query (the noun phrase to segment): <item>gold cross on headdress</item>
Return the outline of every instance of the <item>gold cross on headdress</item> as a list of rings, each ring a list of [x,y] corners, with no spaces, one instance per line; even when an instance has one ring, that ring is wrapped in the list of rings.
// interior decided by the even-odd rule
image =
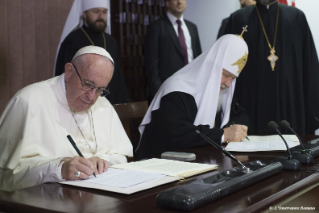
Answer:
[[[248,28],[247,24],[244,28],[243,26],[243,30],[241,34],[239,35],[238,36],[242,39],[244,40],[242,36],[244,32],[247,32],[247,26]]]
[[[237,73],[240,74],[240,73],[246,64],[248,59],[248,54],[249,53],[245,52],[245,55],[239,59],[234,63],[233,62],[232,66],[238,65],[238,69]]]

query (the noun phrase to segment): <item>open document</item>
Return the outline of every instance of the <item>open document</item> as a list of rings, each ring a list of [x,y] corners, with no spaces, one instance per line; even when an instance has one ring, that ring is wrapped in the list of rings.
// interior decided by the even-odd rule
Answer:
[[[284,142],[279,135],[271,135],[267,136],[246,136],[249,138],[249,142],[246,138],[243,142],[231,142],[227,145],[225,149],[228,151],[243,152],[247,152],[268,151],[285,151],[287,150],[286,146]],[[299,145],[299,141],[297,137],[294,135],[283,135],[289,147],[290,148],[294,147],[298,145]]]
[[[156,173],[163,174],[176,177],[185,178],[212,170],[217,169],[217,165],[202,164],[171,160],[154,158],[148,160],[133,162],[126,164],[121,164],[113,166],[111,167],[114,168],[132,170],[147,172],[151,172]]]
[[[247,142],[252,141],[250,142],[263,141],[282,141],[282,138],[278,135],[270,135],[264,136],[254,135],[253,135],[246,136],[250,139],[248,141],[246,138],[242,141],[245,142]],[[283,136],[287,142],[288,141],[299,142],[299,141],[296,135],[292,135],[284,134]]]
[[[140,191],[188,177],[208,171],[217,169],[217,165],[213,165],[193,163],[162,159],[154,159],[156,158],[147,160],[116,165],[109,168],[107,172],[97,175],[96,178],[92,176],[87,180],[65,181],[59,182],[62,184],[66,184],[70,185],[103,190],[126,194],[131,194]]]

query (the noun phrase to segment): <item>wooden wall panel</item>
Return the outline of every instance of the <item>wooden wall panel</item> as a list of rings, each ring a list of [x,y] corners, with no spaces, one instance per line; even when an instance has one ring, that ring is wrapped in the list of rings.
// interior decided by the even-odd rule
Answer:
[[[0,0],[0,78],[0,113],[2,113],[6,105],[10,99],[17,91],[26,86],[33,83],[51,78],[53,74],[55,59],[57,48],[64,25],[74,0]]]
[[[8,49],[9,47],[8,56],[8,64],[9,84],[9,88],[10,94],[14,94],[21,88],[24,86],[23,76],[23,65],[22,42],[22,35],[21,4],[21,0],[11,0],[7,2],[8,4],[7,12],[8,18]]]
[[[36,19],[35,18],[36,40],[36,50],[37,72],[37,81],[40,81],[52,77],[52,67],[49,66],[49,38],[48,13],[48,1],[38,0],[33,0],[35,1],[35,5],[34,12]]]
[[[8,5],[7,0],[0,0],[0,31],[0,98],[0,112],[2,112],[7,103],[11,97],[9,87],[8,63],[8,24],[7,9]]]
[[[61,35],[64,25],[65,22],[67,17],[63,16],[65,18],[62,22],[58,16],[60,13],[59,9],[62,5],[61,4],[61,0],[58,0],[54,1],[48,1],[48,14],[47,12],[48,18],[48,27],[49,25],[48,32],[48,37],[49,53],[48,51],[49,56],[48,65],[49,65],[49,69],[47,75],[52,76],[54,72],[54,69],[52,69],[55,65],[55,60],[57,49]],[[63,12],[67,14],[68,14],[69,11]],[[70,4],[68,8],[72,8]],[[50,17],[54,17],[55,18],[50,18]],[[70,1],[65,1],[68,2]]]
[[[28,85],[34,83],[37,78],[37,74],[36,69],[37,71],[36,54],[36,38],[35,15],[33,11],[34,11],[34,0],[30,0],[27,4],[23,4],[23,8],[21,12],[22,18],[22,29],[23,57],[23,69],[24,81],[24,85]]]

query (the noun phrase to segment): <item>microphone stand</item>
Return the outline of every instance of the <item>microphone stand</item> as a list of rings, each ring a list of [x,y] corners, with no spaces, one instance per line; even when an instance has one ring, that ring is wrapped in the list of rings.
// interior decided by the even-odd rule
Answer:
[[[301,164],[306,164],[304,165],[312,164],[314,160],[313,156],[309,154],[306,152],[304,147],[299,136],[290,126],[289,122],[285,121],[287,120],[282,120],[281,123],[281,127],[288,129],[296,135],[299,141],[301,148],[302,148],[301,153],[298,151],[293,151],[292,153],[292,157],[297,160],[301,162]]]
[[[248,172],[250,169],[243,164],[236,158],[230,153],[223,148],[223,147],[219,145],[210,138],[208,137],[204,134],[197,130],[195,131],[208,142],[212,145],[217,149],[224,153],[227,156],[236,162],[240,164],[243,168],[244,170],[245,168]]]
[[[274,130],[277,132],[284,142],[286,146],[288,154],[288,156],[284,156],[276,158],[275,160],[279,161],[283,166],[283,170],[291,171],[295,171],[300,170],[301,166],[301,163],[297,160],[292,158],[292,154],[291,153],[288,145],[286,141],[282,135],[278,128],[278,126],[274,121],[270,121],[268,124],[268,126],[269,130],[273,131]]]

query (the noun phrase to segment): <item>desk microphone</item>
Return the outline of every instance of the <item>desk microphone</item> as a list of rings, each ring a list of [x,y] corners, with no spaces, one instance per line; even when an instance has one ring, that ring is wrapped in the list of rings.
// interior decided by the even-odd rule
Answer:
[[[301,153],[297,151],[293,151],[292,153],[292,157],[295,159],[296,159],[302,163],[300,164],[305,164],[307,165],[313,163],[314,159],[313,156],[307,153],[306,152],[304,147],[299,136],[298,135],[290,126],[290,123],[285,120],[282,120],[281,123],[281,127],[287,130],[289,129],[292,132],[296,135],[299,140],[301,148],[302,148]]]
[[[279,157],[275,160],[278,160],[283,166],[283,170],[296,171],[300,169],[301,165],[299,161],[295,159],[292,158],[292,154],[291,153],[288,145],[286,141],[282,135],[278,128],[278,126],[274,121],[270,121],[267,126],[269,130],[277,132],[284,142],[287,148],[288,156]]]
[[[208,142],[212,145],[217,149],[221,151],[227,156],[236,162],[240,164],[243,168],[244,170],[245,168],[248,172],[250,169],[248,168],[243,164],[236,158],[230,153],[223,148],[223,147],[219,145],[210,138],[204,134],[197,130],[195,131]]]

